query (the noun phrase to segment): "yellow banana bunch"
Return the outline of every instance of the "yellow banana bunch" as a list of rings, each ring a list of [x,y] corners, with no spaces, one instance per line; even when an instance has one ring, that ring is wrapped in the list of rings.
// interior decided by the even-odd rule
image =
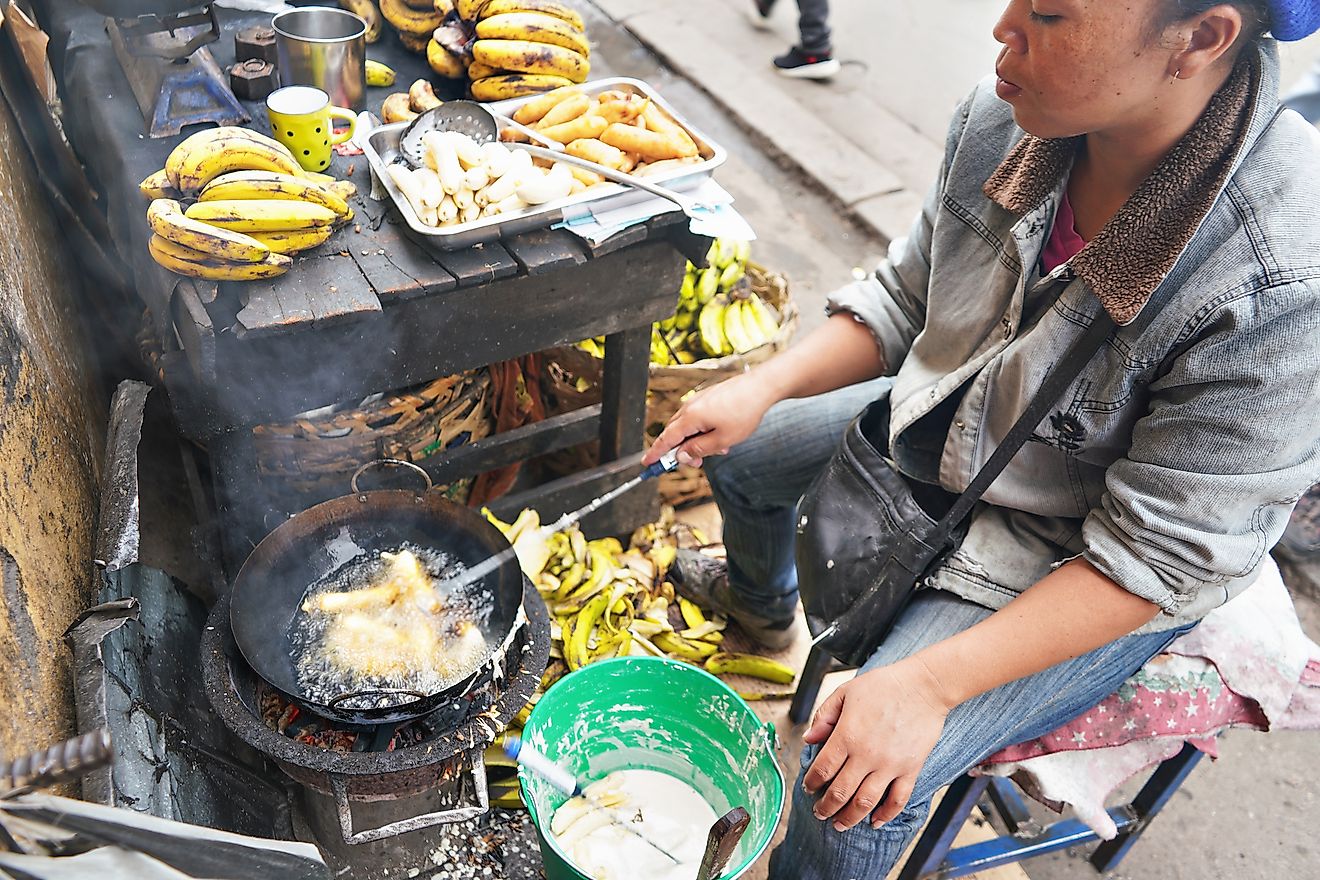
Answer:
[[[559,76],[576,83],[584,82],[589,72],[590,64],[586,57],[579,52],[557,45],[525,39],[478,39],[473,45],[474,60],[490,67],[517,73],[537,74]]]
[[[334,230],[330,225],[303,230],[296,230],[276,232],[256,232],[248,233],[251,237],[264,244],[273,252],[287,255],[299,253],[313,248],[325,242]]]
[[[161,198],[176,199],[181,195],[174,187],[164,168],[146,177],[139,185],[140,192],[148,198],[155,199]]]
[[[196,202],[184,212],[187,218],[237,232],[277,232],[330,226],[338,219],[335,212],[321,205],[306,202],[267,198],[263,199],[220,199]]]
[[[474,98],[482,102],[490,102],[542,93],[573,84],[571,80],[561,76],[542,74],[510,73],[498,73],[471,80],[471,91]],[[469,66],[469,76],[476,64]]]
[[[425,50],[428,66],[436,73],[444,77],[452,79],[460,79],[468,75],[468,64],[463,58],[447,49],[433,38],[428,40]]]
[[[453,0],[453,7],[459,18],[465,21],[475,21],[481,13],[485,5],[485,0]]]
[[[228,172],[242,170],[261,170],[278,172],[297,177],[304,173],[288,150],[275,140],[248,129],[236,126],[222,126],[194,134],[183,140],[171,153],[166,162],[164,170],[173,188],[188,196],[197,193],[212,179]]]
[[[355,14],[362,18],[367,25],[365,36],[365,41],[370,44],[378,41],[383,31],[382,15],[373,0],[339,0],[339,7]]]
[[[274,278],[286,272],[292,262],[289,257],[278,253],[270,252],[262,260],[254,262],[240,262],[228,260],[209,253],[192,249],[153,234],[148,242],[148,250],[157,263],[179,275],[214,280],[243,281]]]

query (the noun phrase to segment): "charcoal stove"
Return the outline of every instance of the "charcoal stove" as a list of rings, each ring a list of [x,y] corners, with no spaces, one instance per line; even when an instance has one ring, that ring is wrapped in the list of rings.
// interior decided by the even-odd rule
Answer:
[[[131,87],[151,137],[162,137],[179,134],[186,125],[210,122],[225,125],[244,123],[251,119],[228,86],[227,78],[206,46],[220,38],[221,30],[212,4],[190,0],[82,0],[87,5],[107,16],[106,29],[117,57]]]
[[[524,579],[524,607],[527,620],[494,670],[478,678],[464,695],[421,719],[381,730],[361,727],[348,729],[355,749],[373,744],[391,751],[342,751],[306,743],[275,730],[262,715],[263,699],[270,701],[270,688],[245,661],[234,643],[227,596],[216,603],[209,617],[201,645],[203,678],[209,699],[224,723],[240,740],[271,760],[301,788],[307,821],[319,845],[333,850],[384,841],[432,826],[473,819],[489,809],[482,753],[520,710],[535,691],[548,661],[550,641],[549,614],[532,584]],[[356,813],[393,817],[385,824],[365,830],[355,830]]]

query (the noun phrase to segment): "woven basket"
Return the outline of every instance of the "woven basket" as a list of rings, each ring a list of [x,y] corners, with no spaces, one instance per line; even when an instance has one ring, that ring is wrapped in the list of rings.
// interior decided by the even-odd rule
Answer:
[[[700,360],[688,365],[650,365],[646,427],[648,438],[654,439],[677,411],[688,394],[737,375],[769,359],[789,346],[799,323],[799,311],[791,297],[787,278],[751,262],[745,274],[749,288],[778,312],[780,328],[771,341],[747,353]],[[570,346],[546,352],[545,389],[546,401],[551,415],[598,403],[601,398],[602,361],[575,347]],[[663,500],[674,507],[710,498],[709,485],[701,469],[682,467],[677,471],[660,477],[659,489]],[[591,466],[596,460],[596,444],[588,444],[544,457],[542,464],[553,473],[568,473]]]
[[[253,430],[258,469],[263,478],[279,479],[296,492],[343,488],[348,475],[367,461],[383,458],[420,462],[437,453],[489,436],[494,430],[489,376],[485,369],[438,379],[420,386],[388,394],[358,407],[283,423],[257,426]],[[450,499],[465,504],[472,480],[464,480],[443,488]]]

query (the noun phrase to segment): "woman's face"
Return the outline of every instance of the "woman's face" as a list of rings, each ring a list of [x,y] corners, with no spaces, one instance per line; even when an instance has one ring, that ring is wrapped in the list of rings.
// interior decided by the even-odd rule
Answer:
[[[998,96],[1012,105],[1017,124],[1029,133],[1046,138],[1069,137],[1127,126],[1160,112],[1161,102],[1169,100],[1176,47],[1153,27],[1164,0],[1010,0],[993,33],[1003,46],[996,64]]]

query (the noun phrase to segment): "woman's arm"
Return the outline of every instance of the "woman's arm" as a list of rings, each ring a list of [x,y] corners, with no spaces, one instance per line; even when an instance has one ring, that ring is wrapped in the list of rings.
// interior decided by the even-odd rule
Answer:
[[[876,827],[897,817],[911,795],[916,778],[942,731],[945,716],[955,706],[979,694],[1089,652],[1134,631],[1155,617],[1160,608],[1122,588],[1081,558],[1062,565],[981,623],[892,665],[872,670],[843,685],[822,705],[804,738],[807,743],[825,743],[803,780],[809,793],[821,792],[814,814],[843,831],[870,816]]]
[[[770,406],[782,400],[819,394],[883,375],[886,360],[871,330],[848,313],[837,313],[792,348],[751,371],[703,391],[684,404],[647,453],[642,463],[650,464],[677,446],[681,463],[699,466],[706,455],[722,454],[751,435]]]

